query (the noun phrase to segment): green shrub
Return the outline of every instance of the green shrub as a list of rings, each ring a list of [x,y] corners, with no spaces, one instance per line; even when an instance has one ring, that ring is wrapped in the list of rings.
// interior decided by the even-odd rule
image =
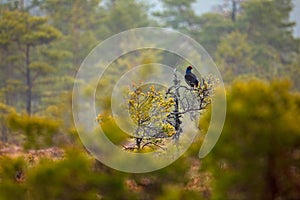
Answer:
[[[224,129],[218,142],[208,157],[204,159],[204,170],[208,170],[212,172],[214,176],[214,190],[212,192],[214,199],[300,199],[299,185],[300,155],[300,94],[289,92],[290,84],[286,81],[275,81],[268,83],[257,80],[235,82],[228,91],[227,102],[227,114]],[[210,118],[208,113],[201,123],[202,127]]]
[[[8,116],[8,121],[9,127],[13,130],[18,131],[20,132],[26,136],[26,140],[24,146],[26,149],[33,148],[40,148],[47,147],[52,145],[52,138],[54,134],[58,132],[60,123],[58,120],[55,120],[47,118],[39,117],[40,116],[19,115],[14,113]]]

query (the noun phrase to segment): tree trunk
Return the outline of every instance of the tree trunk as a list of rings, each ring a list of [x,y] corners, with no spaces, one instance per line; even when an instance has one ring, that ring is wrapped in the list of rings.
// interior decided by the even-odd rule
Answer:
[[[30,47],[31,46],[27,45],[25,51],[26,60],[25,64],[26,74],[26,84],[27,88],[26,93],[27,98],[26,101],[26,110],[28,115],[31,115],[32,99],[32,84],[31,79],[30,62]]]
[[[76,69],[80,66],[81,62],[80,55],[80,25],[78,21],[78,14],[76,13],[80,12],[80,8],[81,10],[79,3],[81,1],[75,1],[73,7],[72,24],[72,34],[74,42],[73,45],[73,65],[74,69]]]
[[[19,0],[19,8],[22,12],[23,10],[24,12],[25,4],[24,0]]]
[[[139,149],[140,151],[141,147],[142,138],[136,138],[136,143],[138,151]]]
[[[264,199],[268,200],[272,200],[276,198],[276,196],[278,193],[278,186],[276,178],[276,166],[275,159],[273,154],[269,154],[267,158],[267,166],[266,179],[265,184],[266,182],[266,187],[265,192],[263,198]]]
[[[237,7],[237,3],[236,0],[232,0],[232,13],[231,17],[233,22],[237,21],[236,20]]]
[[[181,117],[179,113],[179,101],[180,95],[179,91],[180,83],[180,79],[179,81],[177,77],[177,73],[175,70],[174,75],[174,80],[173,80],[175,88],[175,92],[174,96],[175,106],[174,110],[175,116],[174,114],[175,126],[175,130],[176,132],[174,136],[173,136],[176,142],[178,142],[180,135],[181,131],[180,126],[181,122],[180,117]]]
[[[3,142],[7,142],[8,140],[8,131],[6,127],[6,125],[3,125],[2,129],[1,130],[1,135],[2,133],[1,137],[1,141]]]

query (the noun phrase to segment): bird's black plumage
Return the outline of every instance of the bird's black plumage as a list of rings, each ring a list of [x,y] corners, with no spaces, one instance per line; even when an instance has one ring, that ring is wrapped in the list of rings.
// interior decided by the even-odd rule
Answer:
[[[186,70],[185,79],[186,82],[189,86],[194,87],[196,86],[197,88],[199,84],[199,81],[196,75],[191,72],[192,68],[191,66],[188,66]]]

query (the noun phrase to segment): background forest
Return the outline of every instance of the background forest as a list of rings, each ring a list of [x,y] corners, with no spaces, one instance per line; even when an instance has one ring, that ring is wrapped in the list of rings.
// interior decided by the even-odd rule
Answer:
[[[201,15],[196,14],[195,0],[159,0],[160,8],[151,1],[129,0],[21,0],[19,1],[0,1],[0,87],[0,199],[174,199],[300,199],[300,60],[300,40],[292,33],[296,23],[290,20],[290,14],[294,7],[292,0],[226,0],[212,11]],[[198,153],[205,131],[208,127],[210,119],[210,109],[199,120],[199,136],[185,154],[170,166],[154,172],[142,174],[129,174],[110,169],[90,156],[78,138],[72,115],[72,92],[75,76],[83,60],[98,43],[119,32],[134,28],[148,26],[172,28],[190,36],[204,47],[215,61],[221,73],[226,86],[227,100],[227,114],[224,128],[218,143],[207,157],[200,161]],[[158,52],[152,53],[147,52],[141,55],[142,62],[148,63],[164,61],[165,57]],[[108,123],[106,128],[111,138],[122,137],[122,133],[114,124]],[[123,70],[132,69],[134,60],[124,57],[116,65]],[[114,79],[113,72],[110,78]]]

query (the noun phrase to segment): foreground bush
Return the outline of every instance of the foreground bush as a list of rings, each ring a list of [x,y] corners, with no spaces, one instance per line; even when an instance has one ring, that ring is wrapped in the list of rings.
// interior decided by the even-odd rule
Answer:
[[[208,157],[204,159],[205,168],[213,173],[214,177],[214,190],[212,192],[214,199],[300,199],[300,128],[299,124],[300,120],[300,95],[289,92],[290,86],[289,82],[283,81],[268,83],[256,80],[242,82],[237,82],[233,84],[228,92],[227,101],[228,105],[225,125],[221,136],[215,147]],[[209,115],[200,123],[205,125],[209,119]]]
[[[126,192],[124,182],[124,176],[120,176],[116,174],[111,174],[102,172],[95,168],[95,162],[84,153],[76,150],[71,150],[66,153],[65,158],[61,160],[43,159],[33,161],[28,158],[14,158],[0,157],[0,199],[38,199],[100,199],[100,197],[106,199],[111,199],[115,197],[119,199],[123,196],[131,197]]]

